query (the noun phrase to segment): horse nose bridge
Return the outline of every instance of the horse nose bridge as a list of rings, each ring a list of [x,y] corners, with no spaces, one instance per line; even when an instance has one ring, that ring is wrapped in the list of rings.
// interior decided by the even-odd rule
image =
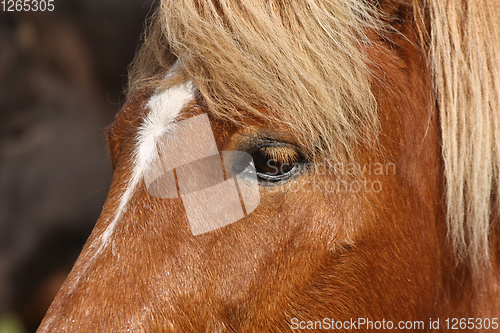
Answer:
[[[39,332],[62,332],[67,331],[90,332],[121,331],[122,327],[139,332],[144,328],[133,327],[135,321],[144,322],[140,317],[148,315],[149,300],[156,298],[149,285],[154,273],[155,258],[167,256],[163,252],[172,250],[166,245],[165,235],[177,232],[189,233],[189,227],[181,228],[175,225],[182,213],[181,199],[163,200],[149,196],[144,185],[140,182],[134,185],[133,191],[126,193],[131,184],[124,186],[120,184],[120,177],[116,177],[113,183],[106,203],[93,231],[66,281],[53,302],[38,331]],[[106,322],[102,321],[103,316],[111,318]],[[115,309],[120,309],[118,315]],[[98,327],[94,325],[107,325]],[[130,323],[131,318],[136,318]]]
[[[148,281],[154,273],[150,266],[154,266],[152,257],[157,248],[149,245],[151,240],[136,234],[137,228],[129,228],[120,226],[116,230],[107,247],[98,248],[101,238],[97,237],[87,245],[81,254],[74,267],[55,299],[37,332],[117,332],[126,331],[141,332],[145,330],[144,323],[148,322],[150,304],[155,297],[154,293]],[[131,218],[124,214],[121,222],[125,223]],[[131,239],[134,233],[137,239]],[[140,328],[137,323],[142,323]]]

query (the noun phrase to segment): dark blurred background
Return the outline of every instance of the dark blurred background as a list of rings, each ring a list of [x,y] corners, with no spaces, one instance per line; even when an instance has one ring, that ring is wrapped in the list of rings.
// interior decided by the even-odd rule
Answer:
[[[126,82],[126,68],[132,59],[139,42],[144,20],[153,5],[152,0],[54,0],[54,12],[4,12],[0,6],[0,333],[23,333],[34,332],[58,289],[68,273],[98,218],[108,190],[111,176],[111,169],[107,154],[104,130],[112,121],[124,100],[123,89]]]

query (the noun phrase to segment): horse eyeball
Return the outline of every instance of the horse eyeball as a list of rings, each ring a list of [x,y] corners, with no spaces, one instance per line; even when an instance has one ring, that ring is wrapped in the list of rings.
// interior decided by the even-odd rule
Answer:
[[[293,149],[286,147],[264,147],[257,151],[253,156],[253,160],[259,181],[276,182],[286,180],[295,173],[299,166],[301,159],[299,154]]]

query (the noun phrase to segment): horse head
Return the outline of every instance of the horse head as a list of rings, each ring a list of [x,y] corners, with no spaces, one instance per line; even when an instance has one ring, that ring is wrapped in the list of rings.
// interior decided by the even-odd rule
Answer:
[[[131,68],[128,100],[107,132],[114,175],[104,209],[77,262],[41,324],[39,332],[165,331],[170,332],[283,332],[296,329],[372,331],[379,324],[431,331],[432,321],[441,318],[439,329],[446,330],[444,318],[494,317],[499,309],[497,200],[500,144],[498,33],[492,1],[404,1],[316,0],[286,1],[171,1],[162,1],[149,23],[144,42]]]

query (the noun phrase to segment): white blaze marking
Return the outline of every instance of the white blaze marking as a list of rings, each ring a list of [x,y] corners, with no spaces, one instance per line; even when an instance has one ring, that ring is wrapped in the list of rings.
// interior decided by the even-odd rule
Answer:
[[[158,94],[153,95],[146,105],[150,111],[139,129],[137,144],[134,150],[133,157],[133,171],[131,176],[127,183],[125,191],[120,199],[120,203],[113,219],[101,236],[101,244],[96,253],[96,255],[106,246],[114,230],[119,219],[126,210],[126,206],[134,193],[147,167],[158,155],[157,146],[158,139],[166,132],[172,128],[172,123],[182,110],[186,104],[193,100],[195,91],[193,81],[189,81],[170,88]]]
[[[146,105],[149,111],[138,131],[137,143],[134,150],[132,158],[132,166],[133,170],[123,193],[119,199],[119,204],[114,216],[110,223],[100,237],[100,243],[99,247],[90,260],[84,263],[83,273],[80,274],[67,286],[69,295],[76,288],[81,278],[88,270],[96,258],[109,243],[112,235],[129,202],[137,188],[149,163],[155,159],[158,154],[157,147],[157,141],[165,133],[171,130],[176,125],[172,123],[187,104],[194,99],[195,93],[195,87],[193,81],[188,81],[170,88],[162,92],[154,94],[150,99]],[[50,326],[55,317],[47,318],[44,325],[40,326],[39,330],[45,329]],[[180,66],[176,62],[166,77]]]
[[[81,276],[85,274],[98,255],[107,246],[119,220],[127,208],[127,206],[143,176],[144,172],[148,166],[150,162],[154,160],[158,154],[157,147],[157,141],[165,133],[171,130],[176,125],[172,123],[187,104],[195,98],[195,86],[192,81],[188,81],[181,84],[174,86],[152,96],[146,105],[149,111],[138,131],[137,143],[134,150],[132,158],[132,164],[133,170],[129,179],[126,184],[126,188],[119,200],[119,204],[114,216],[110,223],[100,237],[100,243],[99,247],[92,257],[84,265],[83,274],[79,274],[73,282],[68,287],[70,293],[73,291],[80,281]],[[45,329],[50,326],[55,317],[50,317],[38,330]],[[180,67],[178,60],[172,67],[167,75],[167,79],[176,70]]]

